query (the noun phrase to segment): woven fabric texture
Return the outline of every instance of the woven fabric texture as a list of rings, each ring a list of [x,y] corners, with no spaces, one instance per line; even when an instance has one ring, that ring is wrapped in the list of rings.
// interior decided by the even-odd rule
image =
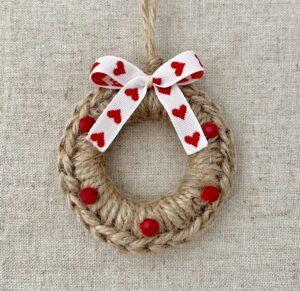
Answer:
[[[1,116],[0,163],[1,167],[0,186],[0,290],[300,290],[300,180],[299,176],[300,154],[299,132],[300,128],[299,100],[300,58],[300,2],[295,0],[228,1],[224,0],[178,1],[159,1],[156,33],[158,50],[163,58],[167,59],[190,48],[198,53],[205,67],[206,75],[198,84],[223,110],[226,122],[233,130],[237,152],[237,175],[231,198],[227,201],[212,226],[190,243],[162,254],[136,255],[120,254],[106,244],[97,241],[79,225],[65,203],[62,192],[58,187],[56,160],[58,143],[64,126],[75,104],[93,88],[88,78],[90,65],[100,56],[110,54],[122,57],[141,67],[143,56],[142,23],[139,0],[104,1],[83,1],[1,0],[0,25],[0,104]],[[164,192],[174,190],[185,166],[186,156],[173,129],[163,124],[149,122],[124,128],[108,152],[108,170],[115,184],[130,197],[146,200],[157,198]]]

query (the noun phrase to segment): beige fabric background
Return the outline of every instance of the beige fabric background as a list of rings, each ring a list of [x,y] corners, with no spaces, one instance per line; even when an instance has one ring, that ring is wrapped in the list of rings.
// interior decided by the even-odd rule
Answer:
[[[1,151],[0,244],[0,289],[9,290],[299,290],[300,278],[300,180],[299,176],[300,152],[299,142],[300,120],[299,108],[300,46],[300,2],[296,0],[229,1],[225,0],[177,1],[160,1],[157,28],[159,50],[164,59],[191,48],[198,52],[206,68],[206,76],[199,84],[223,110],[225,118],[234,131],[237,149],[238,169],[233,194],[211,228],[192,242],[178,249],[157,255],[124,255],[118,253],[107,245],[96,241],[77,223],[67,207],[57,183],[56,162],[57,147],[61,133],[73,107],[93,86],[88,79],[89,67],[97,57],[109,54],[121,56],[137,64],[141,64],[143,48],[139,0],[119,1],[1,0],[0,34]],[[175,187],[183,169],[186,158],[173,129],[160,124],[145,123],[125,129],[114,144],[108,155],[110,174],[119,187],[133,197],[149,200]]]

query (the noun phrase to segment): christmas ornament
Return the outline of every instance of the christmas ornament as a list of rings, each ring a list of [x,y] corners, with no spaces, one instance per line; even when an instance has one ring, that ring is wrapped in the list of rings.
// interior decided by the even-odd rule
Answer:
[[[142,8],[147,62],[144,71],[122,58],[111,56],[100,57],[92,66],[90,73],[91,81],[99,87],[77,104],[69,121],[66,126],[59,146],[58,163],[59,181],[71,209],[86,228],[97,238],[105,241],[123,251],[138,252],[157,251],[178,245],[191,239],[213,219],[219,208],[227,197],[232,184],[235,165],[234,146],[230,129],[224,123],[219,109],[208,97],[206,93],[198,89],[193,83],[204,75],[203,65],[195,52],[187,51],[178,55],[164,63],[157,55],[155,47],[154,26],[157,4],[155,0],[142,0]],[[189,156],[184,175],[175,192],[163,195],[160,199],[147,203],[130,200],[117,189],[107,175],[105,167],[105,152],[125,124],[145,121],[146,120],[158,120],[172,124],[184,149]]]

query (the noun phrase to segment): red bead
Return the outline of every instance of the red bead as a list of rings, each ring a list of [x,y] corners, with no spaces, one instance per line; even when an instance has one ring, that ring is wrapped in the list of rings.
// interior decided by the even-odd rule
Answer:
[[[95,119],[94,118],[90,116],[86,116],[86,117],[80,119],[79,124],[79,128],[82,133],[84,133],[89,132],[89,131],[94,124],[95,123]]]
[[[80,193],[79,196],[82,203],[87,204],[92,204],[96,202],[98,198],[98,191],[96,189],[89,187],[88,188],[84,188]]]
[[[157,221],[150,218],[145,218],[140,224],[139,226],[142,232],[145,236],[149,237],[153,236],[157,234],[159,230],[159,223]]]
[[[219,129],[215,123],[211,122],[207,122],[203,124],[202,127],[204,133],[207,138],[213,138],[219,135]]]
[[[205,186],[203,190],[200,197],[201,197],[201,199],[210,203],[214,202],[218,200],[220,196],[220,192],[218,188],[213,186]]]

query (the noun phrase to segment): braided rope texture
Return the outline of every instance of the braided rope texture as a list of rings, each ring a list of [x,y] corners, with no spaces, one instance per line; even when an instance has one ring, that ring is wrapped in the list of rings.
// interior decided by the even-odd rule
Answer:
[[[84,99],[77,104],[70,119],[65,127],[59,147],[58,162],[59,181],[69,206],[77,218],[96,238],[107,242],[122,251],[129,252],[155,252],[176,246],[193,238],[196,233],[205,228],[215,217],[220,207],[226,199],[232,186],[235,167],[235,156],[234,145],[230,129],[225,124],[221,116],[220,109],[208,98],[207,94],[192,85],[180,87],[188,100],[196,116],[201,124],[208,121],[213,121],[219,128],[219,136],[209,140],[208,147],[193,155],[189,156],[184,174],[175,192],[166,194],[157,200],[146,203],[131,200],[120,192],[114,185],[106,173],[105,154],[101,153],[85,139],[85,135],[79,131],[79,120],[88,115],[97,118],[108,104],[116,93],[115,90],[100,88],[92,92]],[[166,112],[155,96],[152,90],[149,90],[144,100],[127,123],[133,123],[149,120],[170,122]],[[160,225],[160,232],[155,237],[144,237],[139,228],[139,224],[145,217],[150,217],[158,221]],[[221,196],[219,200],[210,204],[200,200],[199,195],[205,185],[214,185],[220,189]],[[82,204],[79,198],[80,190],[86,187],[97,188],[101,198],[91,206]]]

